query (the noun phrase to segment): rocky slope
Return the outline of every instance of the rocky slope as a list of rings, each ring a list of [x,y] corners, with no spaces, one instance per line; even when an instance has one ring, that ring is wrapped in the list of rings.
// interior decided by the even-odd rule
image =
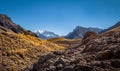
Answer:
[[[88,31],[93,31],[98,33],[98,32],[102,31],[102,29],[96,28],[90,28],[92,27],[87,28],[79,26],[77,26],[73,31],[66,36],[65,37],[69,39],[78,38],[83,38],[84,34]]]
[[[26,30],[19,25],[18,25],[13,22],[12,21],[8,16],[4,14],[0,14],[0,29],[5,31],[9,31],[10,33],[10,31],[16,33],[22,33],[27,35],[36,36],[38,36],[32,32],[28,30]]]
[[[33,37],[35,36],[34,33],[30,32],[28,32],[21,27],[13,23],[12,22],[6,15],[0,15],[0,71],[22,71],[27,68],[31,67],[31,65],[37,61],[40,56],[45,55],[51,52],[60,50],[64,50],[64,47],[58,45],[54,43],[48,42],[50,41],[39,39],[41,38]]]
[[[94,32],[87,32],[82,40],[82,43],[78,43],[80,44],[79,46],[71,47],[70,47],[64,51],[58,51],[45,55],[47,56],[41,56],[43,57],[39,58],[38,62],[34,64],[32,69],[30,70],[33,71],[120,71],[120,29],[117,29],[117,31],[113,30],[109,32],[105,33],[101,35],[98,34]]]

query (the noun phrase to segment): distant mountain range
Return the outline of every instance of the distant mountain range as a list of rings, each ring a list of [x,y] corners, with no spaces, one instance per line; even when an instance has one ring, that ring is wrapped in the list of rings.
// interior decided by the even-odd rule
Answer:
[[[86,27],[77,26],[72,32],[68,33],[69,34],[63,37],[70,39],[78,38],[82,38],[86,32],[91,31],[101,34],[106,32],[110,30],[119,26],[120,26],[120,22],[117,23],[109,28],[107,29],[103,29],[90,27],[86,28]],[[38,37],[44,39],[46,39],[58,37],[60,36],[54,33],[55,32],[45,31],[39,30],[35,32]]]
[[[36,33],[36,34],[39,38],[46,39],[52,38],[59,37],[59,35],[54,33],[54,32],[47,31],[39,30],[34,32]]]
[[[97,28],[93,28],[91,27],[87,28],[79,26],[77,26],[74,30],[67,35],[65,37],[69,39],[78,38],[82,38],[87,31],[93,31],[98,33],[99,32],[103,30],[104,29]]]
[[[70,39],[78,38],[82,38],[87,31],[93,31],[98,33],[104,29],[97,28],[93,28],[91,27],[87,28],[79,26],[77,26],[74,30],[67,35],[63,37]],[[59,37],[59,35],[54,33],[55,32],[47,31],[39,30],[34,32],[39,38],[46,39],[52,38]]]

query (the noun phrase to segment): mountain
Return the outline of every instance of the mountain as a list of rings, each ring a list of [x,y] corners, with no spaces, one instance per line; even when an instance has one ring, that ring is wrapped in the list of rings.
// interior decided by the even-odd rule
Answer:
[[[64,50],[64,47],[62,46],[60,46],[54,43],[44,40],[41,39],[35,36],[35,34],[29,31],[29,32],[23,28],[18,25],[14,23],[13,23],[11,19],[5,15],[0,15],[0,71],[24,71],[24,69],[31,67],[31,65],[35,63],[39,58],[40,56],[45,55],[51,52],[60,50]]]
[[[89,27],[90,28],[80,27],[82,26],[77,26],[73,31],[66,36],[65,37],[69,39],[78,38],[82,38],[87,31],[93,31],[98,33],[98,32],[102,31],[102,29]]]
[[[120,71],[120,27],[118,28],[119,27],[112,29],[112,31],[102,34],[100,34],[100,35],[94,32],[88,31],[90,32],[86,32],[84,37],[83,37],[82,41],[77,44],[80,46],[69,47],[64,51],[56,51],[46,55],[45,56],[41,56],[37,62],[33,64],[33,66],[30,71]]]
[[[36,36],[36,37],[38,36],[29,30],[26,30],[19,25],[18,25],[13,22],[12,21],[11,19],[4,14],[0,14],[0,28],[5,31],[10,31],[16,33],[22,33],[28,35]]]
[[[120,22],[116,23],[116,24],[112,26],[107,29],[104,30],[98,33],[104,33],[111,30],[120,26]]]
[[[48,31],[38,30],[39,31],[35,31],[36,35],[40,38],[42,39],[46,39],[58,37],[60,36],[58,35],[53,32]]]

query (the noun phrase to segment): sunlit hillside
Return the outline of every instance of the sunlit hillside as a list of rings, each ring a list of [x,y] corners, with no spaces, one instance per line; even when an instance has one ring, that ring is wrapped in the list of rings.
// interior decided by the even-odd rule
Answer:
[[[9,71],[17,71],[25,68],[28,67],[35,62],[36,62],[37,59],[42,55],[48,54],[50,52],[56,50],[63,50],[64,48],[64,47],[56,45],[56,44],[49,42],[45,40],[42,40],[38,38],[28,35],[21,34],[17,34],[10,32],[8,32],[0,31],[0,54],[1,52],[0,59],[0,67],[2,67],[3,71],[4,71],[4,69],[8,70]]]
[[[106,34],[104,35],[108,34],[109,35],[115,32],[116,32],[120,31],[120,26],[117,27],[109,30],[102,34]]]
[[[78,39],[67,39],[63,37],[59,37],[57,38],[53,38],[46,40],[54,43],[55,43],[61,46],[67,47],[78,42],[78,40],[80,44],[81,39],[80,38]]]
[[[111,30],[109,31],[120,31],[120,26]]]

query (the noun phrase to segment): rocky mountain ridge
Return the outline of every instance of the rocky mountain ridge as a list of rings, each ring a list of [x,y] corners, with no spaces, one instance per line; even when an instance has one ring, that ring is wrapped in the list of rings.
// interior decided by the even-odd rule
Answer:
[[[66,38],[70,39],[79,38],[83,38],[84,34],[88,31],[93,31],[98,33],[98,32],[102,31],[102,29],[89,27],[87,28],[79,26],[77,26],[72,32],[65,36]]]
[[[120,26],[120,22],[117,22],[116,24],[106,29],[101,31],[102,32],[98,32],[101,33],[99,34],[104,33],[108,31],[111,30]]]

